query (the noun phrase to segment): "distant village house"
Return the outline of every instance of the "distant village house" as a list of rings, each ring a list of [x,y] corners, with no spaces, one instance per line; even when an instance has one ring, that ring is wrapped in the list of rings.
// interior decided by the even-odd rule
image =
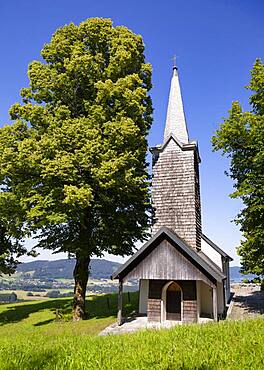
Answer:
[[[17,301],[17,297],[16,293],[12,292],[13,293],[0,293],[0,302],[3,303],[10,303],[15,302]]]

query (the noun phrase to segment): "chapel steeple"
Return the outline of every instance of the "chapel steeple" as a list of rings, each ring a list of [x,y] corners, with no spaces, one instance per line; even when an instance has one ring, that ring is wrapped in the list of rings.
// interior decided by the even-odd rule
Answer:
[[[164,140],[163,145],[159,145],[151,149],[153,157],[152,180],[152,203],[154,211],[152,230],[153,236],[162,227],[166,227],[172,230],[190,246],[194,249],[199,250],[201,245],[201,212],[200,197],[199,174],[199,165],[200,159],[196,142],[189,140],[182,99],[177,68],[175,64],[173,69],[164,135]]]
[[[166,123],[164,133],[164,145],[171,135],[176,139],[182,144],[187,144],[189,141],[187,128],[181,93],[177,66],[175,61],[173,68],[173,73],[171,81],[170,91],[167,112]]]

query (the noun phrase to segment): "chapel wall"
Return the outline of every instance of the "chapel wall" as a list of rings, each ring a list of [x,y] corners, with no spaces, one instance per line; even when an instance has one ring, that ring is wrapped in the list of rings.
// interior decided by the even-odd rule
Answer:
[[[160,152],[157,159],[156,152],[153,160],[152,198],[152,203],[154,210],[154,214],[152,232],[154,235],[163,225],[174,231],[192,247],[195,249],[200,249],[201,243],[201,216],[199,176],[198,163],[195,150],[184,150],[180,148],[172,138],[164,150]]]

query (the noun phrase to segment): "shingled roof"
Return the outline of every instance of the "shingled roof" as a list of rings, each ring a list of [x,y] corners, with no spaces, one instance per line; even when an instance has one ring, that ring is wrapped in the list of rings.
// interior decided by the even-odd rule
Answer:
[[[173,74],[171,83],[166,121],[164,136],[164,144],[172,134],[182,143],[187,144],[189,141],[187,128],[185,116],[182,99],[180,86],[177,68],[175,65],[173,68]]]
[[[220,269],[214,266],[213,262],[209,263],[205,258],[192,248],[174,232],[166,227],[161,227],[158,232],[143,245],[133,256],[116,271],[112,274],[112,279],[122,279],[131,271],[148,255],[158,246],[162,239],[166,239],[176,248],[189,260],[202,272],[212,281],[217,281],[221,282],[226,277]]]

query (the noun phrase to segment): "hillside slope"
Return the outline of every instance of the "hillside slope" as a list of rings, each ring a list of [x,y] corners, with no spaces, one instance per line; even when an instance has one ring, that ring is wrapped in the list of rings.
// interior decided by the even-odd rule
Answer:
[[[39,260],[20,264],[17,268],[17,272],[26,273],[31,272],[31,278],[42,279],[50,278],[57,279],[63,278],[66,279],[72,279],[73,275],[73,271],[75,263],[75,259],[62,259],[53,261]],[[91,259],[90,271],[91,271],[90,277],[94,279],[109,279],[112,274],[120,265],[119,263],[106,260],[102,259]]]

